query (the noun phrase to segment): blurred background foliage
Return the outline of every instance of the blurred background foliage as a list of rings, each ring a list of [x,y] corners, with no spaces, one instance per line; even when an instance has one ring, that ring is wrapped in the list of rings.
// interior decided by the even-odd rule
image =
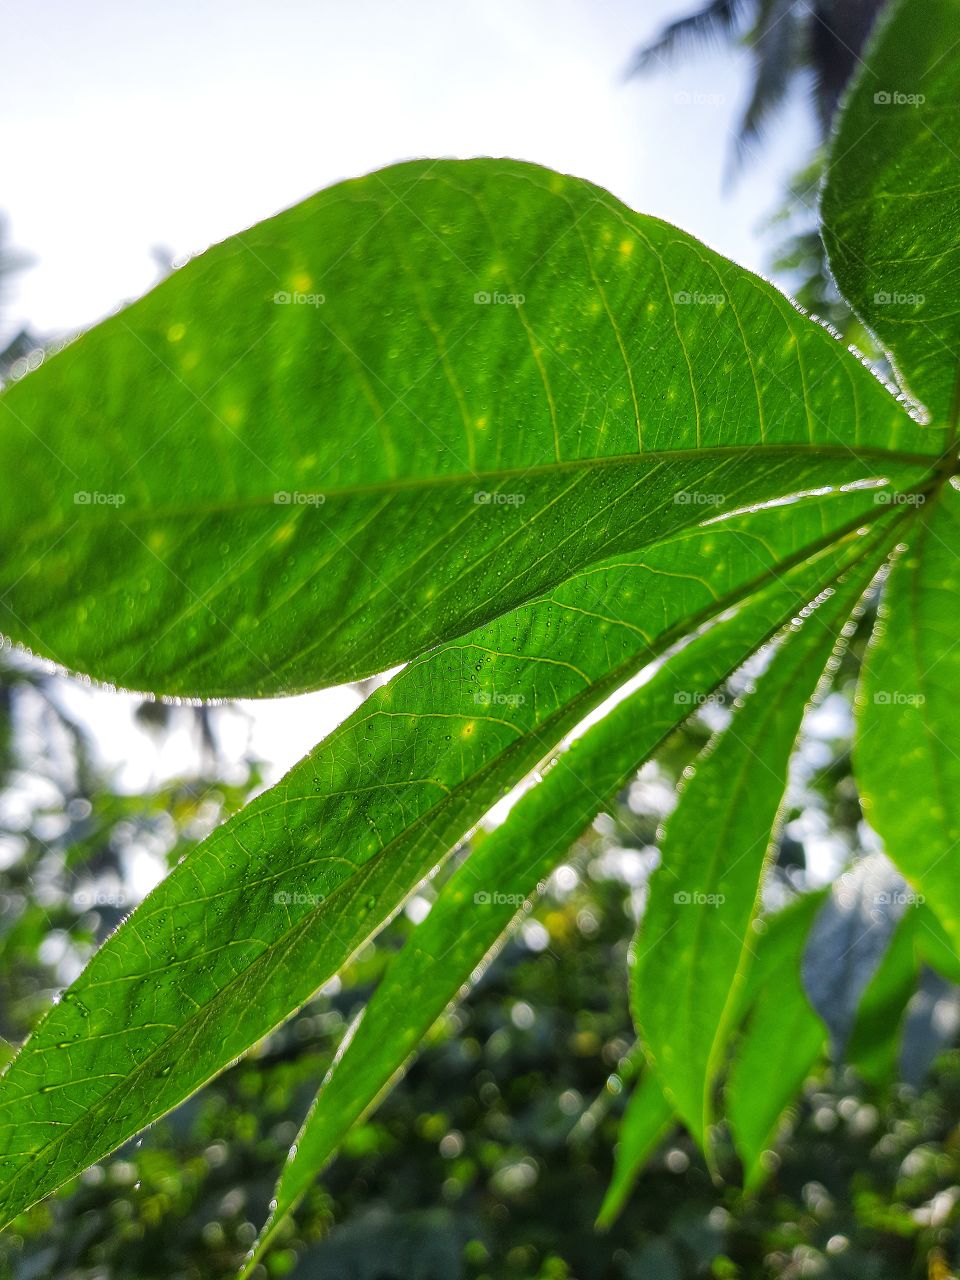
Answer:
[[[683,1131],[670,1132],[640,1176],[624,1213],[608,1232],[594,1231],[637,1058],[626,993],[626,958],[678,777],[726,715],[722,698],[697,712],[576,845],[465,1002],[442,1018],[404,1080],[349,1140],[282,1233],[260,1274],[360,1280],[678,1280],[696,1276],[948,1280],[960,1265],[960,1078],[956,987],[930,971],[858,1021],[854,1008],[888,951],[895,924],[889,912],[870,910],[834,958],[828,1022],[835,1042],[847,1035],[847,1060],[825,1058],[788,1115],[769,1179],[755,1196],[742,1194],[733,1147],[727,1142],[718,1185]],[[9,1058],[49,1002],[157,878],[264,783],[263,762],[223,746],[223,721],[239,710],[142,704],[135,715],[138,753],[156,756],[155,783],[132,791],[106,763],[97,736],[64,693],[64,678],[0,650],[0,1054]],[[0,1242],[0,1275],[4,1280],[229,1277],[265,1219],[275,1177],[336,1048],[395,951],[429,909],[429,887],[306,1008],[207,1088],[51,1200],[24,1214]],[[749,160],[793,80],[809,85],[823,141],[881,0],[711,0],[635,55],[631,72],[645,75],[712,38],[751,48],[755,79],[732,155],[732,171]],[[875,840],[863,824],[850,766],[851,710],[869,612],[823,707],[809,718],[791,782],[787,818],[765,895],[770,910],[878,859]],[[875,357],[872,343],[833,287],[816,230],[816,194],[823,168],[823,149],[804,160],[767,228],[772,272],[808,308]],[[24,371],[41,340],[24,329],[0,353],[0,378]],[[7,243],[0,222],[0,280],[30,263]],[[183,765],[173,777],[159,767],[160,754],[177,734]]]

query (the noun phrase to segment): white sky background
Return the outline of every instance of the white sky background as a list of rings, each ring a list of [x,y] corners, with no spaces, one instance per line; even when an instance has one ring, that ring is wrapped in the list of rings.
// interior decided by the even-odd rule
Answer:
[[[744,265],[762,270],[769,251],[754,232],[782,197],[785,179],[808,155],[814,134],[805,104],[796,101],[731,191],[722,191],[731,133],[744,104],[750,55],[706,52],[637,82],[622,79],[633,49],[668,20],[699,4],[700,0],[303,0],[173,0],[161,6],[135,0],[6,1],[0,14],[0,136],[3,156],[0,207],[9,217],[12,243],[37,261],[11,288],[0,324],[5,334],[25,323],[44,336],[88,325],[123,301],[144,292],[158,277],[150,246],[165,245],[178,257],[193,253],[331,183],[410,156],[501,154],[535,161],[596,181],[634,207],[678,224]],[[357,699],[345,689],[260,706],[253,745],[279,769],[288,767],[351,709]],[[107,756],[125,762],[124,777],[131,787],[144,781],[128,734],[130,699],[78,689],[70,694],[104,725]],[[690,105],[676,102],[677,93],[695,96]]]

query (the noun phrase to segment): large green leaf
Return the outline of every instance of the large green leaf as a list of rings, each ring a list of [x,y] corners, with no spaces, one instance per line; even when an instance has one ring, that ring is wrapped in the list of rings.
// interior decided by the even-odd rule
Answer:
[[[822,894],[810,894],[798,900],[774,916],[766,918],[742,998],[748,1021],[732,1061],[724,1098],[736,1148],[743,1164],[745,1189],[754,1190],[768,1173],[763,1155],[773,1146],[781,1116],[824,1051],[828,1030],[809,1003],[801,977],[801,958],[814,914],[822,904]]]
[[[957,730],[960,701],[960,648],[956,631],[960,608],[960,493],[950,483],[941,489],[937,498],[926,505],[905,536],[907,548],[891,570],[873,639],[868,647],[862,672],[854,762],[866,817],[882,837],[890,858],[923,895],[941,920],[956,948],[960,943],[960,893],[956,866],[960,855],[960,741]]]
[[[713,1107],[713,1095],[737,1004],[737,990],[752,957],[750,926],[755,914],[768,853],[783,798],[788,764],[809,700],[813,696],[847,619],[878,567],[875,559],[857,569],[782,642],[769,666],[728,727],[703,753],[667,824],[661,847],[662,866],[652,876],[649,902],[634,947],[632,998],[635,1018],[649,1058],[668,1096],[694,1136],[706,1148]]]
[[[945,931],[938,917],[924,904],[918,904],[916,911],[917,925],[915,931],[916,948],[919,956],[925,963],[956,985],[960,985],[960,956]]]
[[[891,5],[864,57],[832,146],[822,206],[824,238],[840,289],[890,353],[902,383],[941,425],[957,415],[954,403],[960,345],[960,315],[956,303],[960,282],[960,247],[955,230],[960,219],[960,82],[955,45],[960,35],[960,0],[909,0]]]
[[[594,570],[556,593],[416,661],[397,675],[273,789],[217,830],[166,879],[103,947],[11,1064],[0,1091],[1,1220],[41,1196],[176,1104],[299,1006],[374,932],[465,831],[610,692],[688,630],[766,581],[784,590],[783,608],[796,610],[873,542],[852,533],[835,545],[837,515],[856,495],[755,513]],[[808,544],[825,522],[827,547],[810,561],[789,550],[798,538]]]
[[[610,795],[617,791],[700,701],[790,617],[796,608],[798,585],[811,586],[810,568],[805,564],[792,581],[774,582],[748,600],[733,617],[704,632],[667,660],[647,683],[628,696],[555,761],[542,781],[520,799],[504,824],[481,842],[443,888],[427,917],[392,963],[320,1091],[278,1185],[274,1211],[263,1243],[293,1206],[351,1128],[375,1104],[398,1075],[428,1029],[487,962],[488,955],[537,888]]]
[[[415,161],[331,188],[206,252],[132,306],[79,339],[0,396],[0,631],[66,666],[114,683],[163,693],[205,696],[292,692],[384,670],[542,593],[584,566],[647,544],[722,510],[803,489],[880,476],[911,486],[943,442],[921,431],[861,364],[771,287],[673,227],[635,213],[593,185],[512,160]]]
[[[640,1172],[669,1130],[674,1120],[673,1109],[654,1073],[647,1069],[635,1085],[620,1125],[613,1174],[597,1218],[597,1226],[602,1229],[610,1227],[622,1211]]]

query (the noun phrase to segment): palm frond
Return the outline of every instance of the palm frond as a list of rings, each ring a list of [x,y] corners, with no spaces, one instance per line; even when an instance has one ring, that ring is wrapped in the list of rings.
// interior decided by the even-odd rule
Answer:
[[[663,28],[656,38],[636,51],[627,72],[628,78],[641,74],[676,57],[686,54],[691,48],[714,45],[721,41],[736,38],[756,0],[709,0],[702,9],[670,23]]]
[[[805,60],[813,70],[815,82],[815,98],[819,122],[823,136],[827,135],[845,87],[861,63],[861,55],[877,17],[886,0],[813,0],[810,12]]]
[[[754,79],[751,96],[740,123],[736,138],[736,164],[742,163],[761,133],[766,122],[781,105],[802,62],[804,20],[807,16],[807,10],[793,0],[770,0],[762,8],[756,25],[747,40],[753,50],[755,62]]]

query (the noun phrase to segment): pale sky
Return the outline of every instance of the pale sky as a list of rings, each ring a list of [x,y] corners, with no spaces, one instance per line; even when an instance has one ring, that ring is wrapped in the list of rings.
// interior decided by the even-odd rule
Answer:
[[[813,134],[805,103],[796,102],[731,192],[721,191],[731,130],[742,109],[750,59],[747,54],[704,53],[639,82],[622,79],[632,50],[663,23],[701,0],[357,0],[170,0],[162,6],[137,0],[6,1],[3,11],[0,116],[3,162],[0,207],[9,217],[13,243],[38,261],[12,287],[0,325],[5,333],[26,322],[43,336],[85,325],[150,287],[157,277],[150,246],[165,245],[178,257],[193,253],[335,181],[411,156],[511,155],[590,178],[634,207],[677,223],[743,264],[762,270],[768,253],[754,231],[781,198],[785,179],[807,156]],[[345,690],[264,706],[257,716],[254,744],[280,768],[290,765],[353,706],[356,698]],[[105,694],[77,690],[77,698],[94,698],[107,722],[121,714],[121,703],[103,706]]]
[[[633,206],[679,224],[743,264],[761,268],[765,258],[752,230],[777,201],[784,177],[805,155],[810,131],[799,103],[730,195],[720,197],[729,131],[742,106],[748,55],[705,54],[639,82],[624,83],[623,72],[635,45],[698,0],[414,0],[400,4],[377,0],[173,0],[161,6],[136,0],[50,0],[43,4],[7,0],[3,9],[0,96],[3,166],[0,206],[10,216],[15,243],[39,260],[14,289],[6,321],[28,320],[42,332],[86,324],[156,280],[150,247],[160,243],[185,256],[336,181],[411,156],[503,154],[543,163],[596,181]]]

